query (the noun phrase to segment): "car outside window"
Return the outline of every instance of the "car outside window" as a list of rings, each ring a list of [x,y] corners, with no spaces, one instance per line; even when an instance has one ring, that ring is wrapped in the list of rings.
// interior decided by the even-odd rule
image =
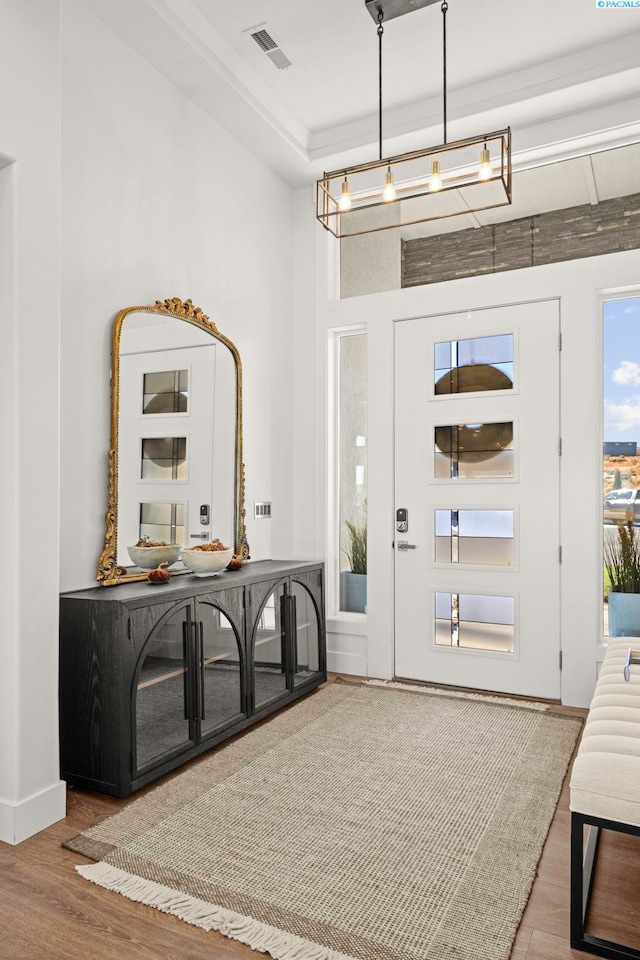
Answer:
[[[625,502],[632,500],[635,491],[631,490],[620,490],[618,491],[613,491],[606,496],[606,500],[610,503]]]

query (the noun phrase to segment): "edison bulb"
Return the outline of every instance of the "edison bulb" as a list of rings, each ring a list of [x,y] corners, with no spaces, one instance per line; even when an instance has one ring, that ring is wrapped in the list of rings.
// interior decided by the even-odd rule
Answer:
[[[385,186],[383,192],[383,198],[385,202],[390,202],[396,199],[396,192],[393,180],[393,175],[389,167],[385,177]]]
[[[439,161],[433,161],[431,165],[431,177],[429,183],[429,188],[431,192],[436,192],[442,189],[443,183],[440,174],[440,165]]]
[[[478,174],[478,180],[485,181],[491,179],[493,175],[490,158],[490,153],[488,149],[484,148],[481,153],[481,161]]]
[[[342,187],[341,196],[338,205],[340,211],[345,212],[351,209],[350,187],[347,179],[345,178]]]

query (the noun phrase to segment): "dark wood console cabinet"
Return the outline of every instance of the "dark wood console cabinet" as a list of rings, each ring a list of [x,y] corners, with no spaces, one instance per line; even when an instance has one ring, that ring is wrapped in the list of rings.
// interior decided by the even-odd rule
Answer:
[[[72,785],[124,797],[317,687],[326,677],[323,564],[258,560],[239,570],[209,578],[181,575],[158,587],[143,581],[106,589],[101,587],[65,594],[61,598],[60,688],[61,777]]]

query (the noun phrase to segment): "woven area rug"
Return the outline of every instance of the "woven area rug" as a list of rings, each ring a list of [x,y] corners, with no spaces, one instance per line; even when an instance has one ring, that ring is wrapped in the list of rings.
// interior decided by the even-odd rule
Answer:
[[[89,881],[209,930],[214,930],[282,960],[507,960],[582,722],[508,701],[459,698],[390,687],[336,683],[326,687],[137,800],[112,817],[65,845],[99,862],[76,868]]]

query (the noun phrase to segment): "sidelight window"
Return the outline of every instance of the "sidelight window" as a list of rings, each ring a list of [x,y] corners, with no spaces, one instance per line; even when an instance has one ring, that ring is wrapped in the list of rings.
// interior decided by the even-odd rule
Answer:
[[[640,295],[603,301],[603,448],[603,633],[605,637],[640,636],[640,621],[626,594],[637,592],[640,583],[640,363],[638,359],[638,342],[640,335]]]
[[[336,592],[338,600],[336,606],[341,612],[366,613],[367,536],[367,334],[362,332],[351,332],[336,336],[336,419],[337,435],[335,449],[337,487],[335,496],[337,528],[334,533],[336,548],[335,576],[339,586]]]

